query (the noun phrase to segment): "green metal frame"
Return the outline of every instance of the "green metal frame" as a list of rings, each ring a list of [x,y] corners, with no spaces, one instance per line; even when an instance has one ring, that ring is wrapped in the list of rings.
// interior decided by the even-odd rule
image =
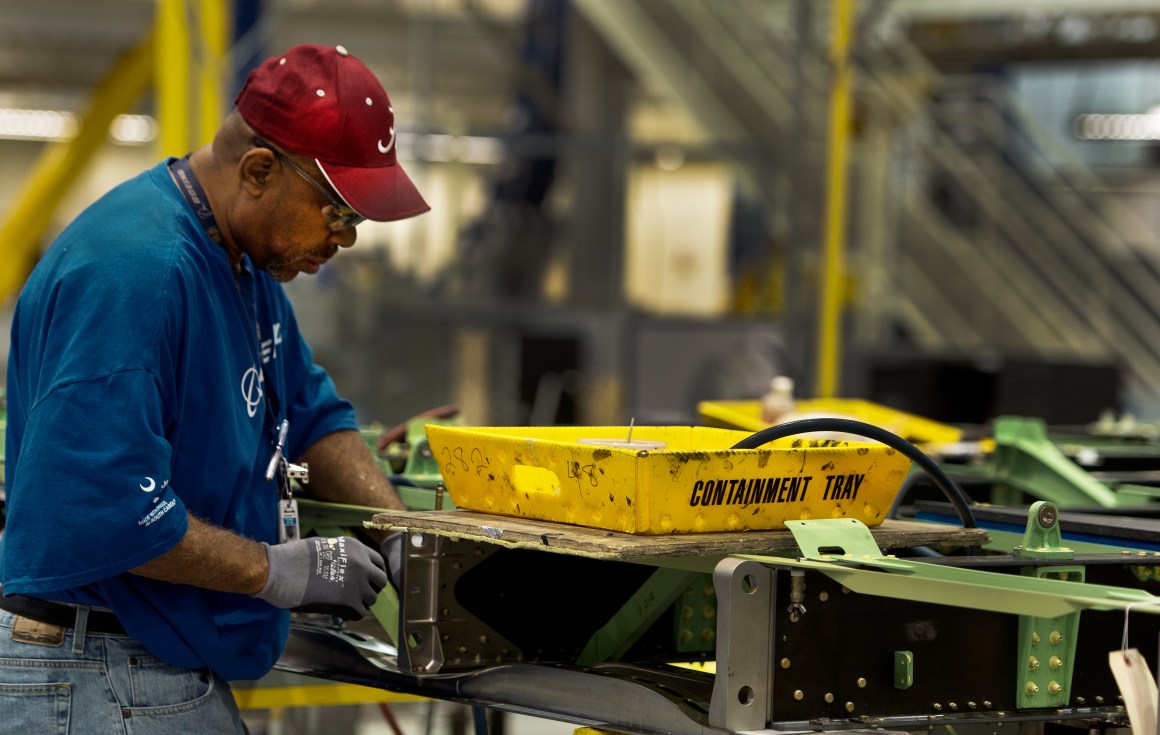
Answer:
[[[1160,614],[1160,598],[1141,590],[1054,579],[1037,579],[920,562],[883,555],[866,526],[856,519],[821,519],[786,522],[803,554],[802,558],[750,555],[740,557],[778,566],[818,571],[857,593],[1013,614],[1053,618],[1087,608],[1102,610],[1134,608],[1150,614]],[[842,553],[828,553],[840,547]]]
[[[974,465],[944,465],[944,470],[953,477],[989,481],[995,484],[992,501],[1004,505],[1022,505],[1021,493],[1066,507],[1087,506],[1114,507],[1123,503],[1112,488],[1092,476],[1063,453],[1049,436],[1045,422],[1039,419],[1015,417],[999,417],[994,424],[995,449],[982,464]]]
[[[619,659],[631,646],[687,588],[694,580],[704,575],[670,569],[658,568],[624,604],[611,619],[592,636],[578,657],[576,664],[587,665]]]
[[[1080,613],[1076,612],[1052,618],[1034,616],[1020,616],[1018,638],[1016,703],[1020,708],[1063,707],[1070,701],[1075,657],[1078,640]],[[1014,556],[1032,559],[1074,560],[1075,550],[1062,545],[1058,509],[1051,503],[1040,501],[1030,507],[1023,543],[1013,550]],[[1086,570],[1080,564],[1045,567],[1029,565],[1022,568],[1021,573],[1024,577],[1084,582]]]

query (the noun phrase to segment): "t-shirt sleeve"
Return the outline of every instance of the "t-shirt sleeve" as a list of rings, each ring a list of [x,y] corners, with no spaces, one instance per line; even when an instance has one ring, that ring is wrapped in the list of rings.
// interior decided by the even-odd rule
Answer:
[[[20,559],[19,569],[6,569],[5,593],[42,593],[79,586],[135,568],[172,549],[184,536],[188,522],[185,507],[170,484],[171,448],[163,433],[161,397],[157,383],[147,371],[136,369],[58,386],[31,408],[25,429],[17,480],[24,489],[9,500],[4,541],[7,559]]]

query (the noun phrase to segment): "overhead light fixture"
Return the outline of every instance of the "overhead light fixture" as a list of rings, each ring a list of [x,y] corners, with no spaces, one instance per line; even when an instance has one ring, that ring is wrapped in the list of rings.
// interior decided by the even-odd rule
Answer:
[[[1132,114],[1087,114],[1076,116],[1074,123],[1074,133],[1082,140],[1130,141],[1139,141],[1160,140],[1160,107],[1153,107],[1144,113]]]
[[[79,132],[81,124],[80,116],[67,111],[32,109],[0,108],[0,139],[44,141],[58,142],[71,140]],[[152,117],[145,115],[118,115],[110,125],[109,136],[114,143],[136,145],[151,142],[156,136],[156,122]]]
[[[79,119],[75,114],[61,111],[26,109],[0,109],[0,138],[23,140],[44,140],[53,141],[68,140],[75,136],[79,128]]]
[[[398,136],[398,157],[404,160],[421,160],[437,162],[456,162],[481,165],[493,165],[503,160],[507,151],[500,138],[480,136],[454,136],[442,134],[404,134]],[[69,141],[80,131],[81,118],[74,113],[66,111],[10,108],[0,107],[0,139],[43,141]],[[109,137],[112,142],[124,145],[141,145],[156,139],[158,126],[154,117],[147,115],[117,115],[109,126]]]

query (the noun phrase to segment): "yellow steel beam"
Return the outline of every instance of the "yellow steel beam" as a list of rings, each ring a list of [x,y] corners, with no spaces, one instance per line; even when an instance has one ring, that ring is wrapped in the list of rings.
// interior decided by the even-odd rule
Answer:
[[[854,0],[833,0],[832,27],[830,48],[833,79],[830,90],[826,212],[824,235],[816,364],[817,368],[816,397],[833,398],[838,390],[839,367],[841,362],[841,321],[846,292],[844,239],[846,226],[847,170],[852,76],[849,59],[854,13]]]
[[[199,97],[197,109],[198,130],[194,147],[210,143],[224,115],[226,74],[231,26],[227,0],[200,0],[198,57],[200,61],[197,70]]]
[[[255,710],[276,707],[304,707],[346,705],[366,703],[411,701],[426,701],[421,696],[350,684],[309,684],[296,686],[255,687],[251,688],[233,687],[233,694],[239,709]]]
[[[156,110],[159,130],[157,146],[159,157],[183,155],[191,150],[189,96],[191,44],[185,13],[185,0],[158,0],[155,21],[157,43],[155,51],[156,85]]]
[[[84,167],[107,138],[110,124],[117,115],[126,112],[148,87],[152,78],[153,35],[121,57],[95,90],[88,110],[83,117],[77,136],[70,141],[47,144],[32,169],[7,215],[0,224],[0,240],[5,250],[5,257],[0,260],[0,301],[4,301],[19,289],[31,268],[55,210]]]

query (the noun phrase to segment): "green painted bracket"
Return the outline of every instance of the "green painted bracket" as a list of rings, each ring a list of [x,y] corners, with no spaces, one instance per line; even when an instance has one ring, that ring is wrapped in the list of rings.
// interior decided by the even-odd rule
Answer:
[[[603,627],[594,633],[577,659],[577,665],[588,665],[617,659],[627,651],[631,646],[687,588],[690,583],[703,576],[696,573],[662,568],[658,568]]]
[[[1011,417],[999,417],[994,424],[995,450],[987,463],[995,480],[1016,488],[1034,497],[1050,501],[1062,506],[1087,506],[1114,507],[1119,504],[1116,493],[1105,484],[1094,478],[1065,455],[1048,436],[1046,424],[1042,419]]]
[[[1019,616],[1019,650],[1016,662],[1016,703],[1019,708],[1062,707],[1070,701],[1076,646],[1078,638],[1080,615],[1079,611],[1057,617]],[[1014,556],[1032,559],[1074,559],[1074,550],[1062,546],[1058,509],[1051,503],[1039,500],[1030,507],[1022,545],[1013,550]],[[1086,569],[1080,565],[1040,567],[1027,565],[1021,569],[1022,576],[1032,578],[1046,578],[1084,582]]]
[[[816,570],[857,593],[1012,614],[1054,618],[1087,608],[1103,610],[1133,608],[1141,612],[1160,614],[1160,598],[1141,590],[1083,583],[1058,579],[1041,579],[926,563],[883,555],[866,526],[856,519],[845,518],[786,522],[804,554],[802,558],[749,555],[738,556],[776,566]]]
[[[417,484],[426,487],[442,482],[442,471],[430,448],[426,434],[426,427],[432,424],[442,426],[462,426],[462,420],[457,416],[451,418],[417,417],[408,422],[406,440],[410,452],[402,474]],[[445,500],[450,505],[450,498]]]
[[[674,618],[675,650],[682,653],[712,654],[716,649],[717,601],[716,592],[711,574],[699,574],[687,586],[674,605]]]
[[[398,594],[394,587],[388,584],[381,592],[370,610],[397,648],[399,644],[399,632],[400,606]]]
[[[903,690],[908,689],[913,685],[913,669],[914,657],[912,651],[894,651],[894,688]]]
[[[1054,504],[1046,501],[1038,501],[1029,508],[1029,517],[1022,544],[1014,548],[1013,553],[1017,557],[1043,559],[1073,559],[1075,552],[1070,547],[1063,547],[1058,510]]]

